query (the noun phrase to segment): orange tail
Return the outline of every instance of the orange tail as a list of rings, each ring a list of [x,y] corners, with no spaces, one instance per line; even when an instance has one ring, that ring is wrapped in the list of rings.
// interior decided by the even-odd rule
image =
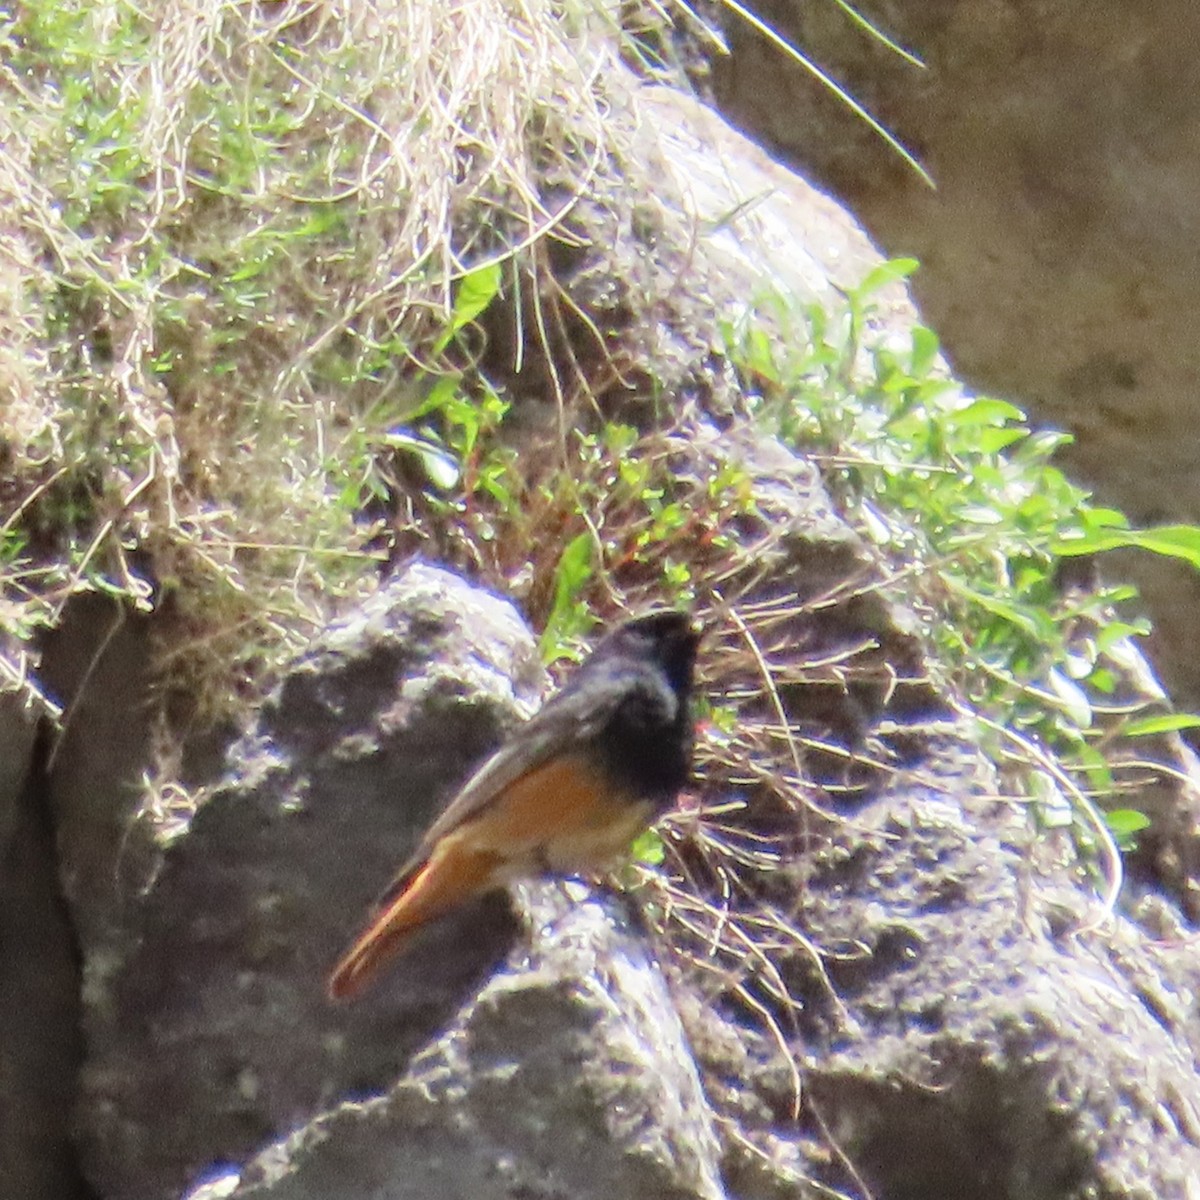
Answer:
[[[333,971],[328,983],[328,994],[335,1000],[348,999],[360,993],[417,928],[495,885],[496,855],[467,850],[443,842],[433,857],[410,878],[396,895],[385,897],[384,905]]]

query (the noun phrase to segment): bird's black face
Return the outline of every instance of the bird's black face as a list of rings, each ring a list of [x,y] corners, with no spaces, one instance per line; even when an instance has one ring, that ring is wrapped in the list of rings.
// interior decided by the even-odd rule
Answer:
[[[632,619],[621,626],[611,635],[613,648],[619,652],[637,658],[648,658],[658,663],[666,674],[674,690],[684,698],[690,692],[699,639],[699,634],[689,615],[678,610],[663,610]]]

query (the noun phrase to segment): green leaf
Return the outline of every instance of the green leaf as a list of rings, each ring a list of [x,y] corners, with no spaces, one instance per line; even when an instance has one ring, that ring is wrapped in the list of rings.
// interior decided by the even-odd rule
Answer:
[[[1142,530],[1103,527],[1094,531],[1060,539],[1052,544],[1053,552],[1065,557],[1117,549],[1139,549],[1165,557],[1179,558],[1200,570],[1200,527],[1192,525],[1171,525]]]
[[[410,423],[433,412],[440,412],[453,402],[459,393],[462,381],[461,376],[457,373],[439,376],[429,389],[424,398],[405,418]]]
[[[969,504],[961,507],[957,514],[959,519],[972,525],[996,526],[1006,523],[1006,514],[994,507],[977,504]]]
[[[909,370],[913,376],[922,377],[928,374],[935,364],[940,348],[939,340],[933,331],[921,325],[915,325],[912,330],[912,346]]]
[[[905,280],[915,273],[919,266],[918,260],[911,258],[897,258],[883,263],[873,268],[853,291],[854,299],[860,303],[875,293],[891,284]]]
[[[1121,809],[1108,812],[1104,815],[1105,823],[1116,838],[1120,842],[1145,829],[1151,824],[1150,818],[1143,812],[1133,809]]]
[[[560,557],[556,573],[556,586],[555,607],[560,609],[576,595],[582,584],[590,575],[593,540],[590,531],[577,535],[567,546]]]
[[[1125,514],[1116,509],[1097,507],[1093,507],[1080,514],[1084,527],[1090,530],[1104,527],[1125,529],[1129,527],[1129,521]]]
[[[1193,525],[1174,525],[1158,527],[1146,530],[1134,532],[1131,544],[1159,555],[1182,558],[1200,569],[1200,527]]]
[[[1109,762],[1094,745],[1082,744],[1077,747],[1076,756],[1079,768],[1085,772],[1089,787],[1098,794],[1110,793],[1115,786]]]
[[[1021,409],[1005,401],[988,398],[977,398],[963,407],[946,412],[943,417],[943,422],[950,427],[999,426],[1011,421],[1022,421],[1025,416]]]
[[[1139,737],[1186,730],[1200,727],[1200,715],[1181,713],[1177,714],[1169,714],[1132,721],[1122,727],[1121,733],[1128,737]]]
[[[457,334],[484,311],[499,292],[502,279],[502,269],[499,261],[487,264],[464,276],[458,283],[450,324],[434,343],[432,350],[434,355],[442,353]]]
[[[1007,602],[981,592],[969,586],[961,580],[944,573],[944,580],[953,590],[981,607],[986,611],[1005,620],[1035,638],[1042,636],[1042,629],[1038,622],[1028,613]]]
[[[750,330],[745,339],[744,356],[747,367],[758,376],[772,383],[779,383],[779,373],[775,362],[773,340],[764,329],[756,327]]]
[[[634,840],[631,849],[631,857],[636,861],[648,866],[659,866],[665,859],[665,847],[661,837],[654,829],[647,829]]]
[[[1110,650],[1120,642],[1135,637],[1143,637],[1148,635],[1150,631],[1150,623],[1144,618],[1132,622],[1111,621],[1102,628],[1096,638],[1097,649],[1099,653],[1104,653]]]
[[[540,647],[544,661],[551,662],[567,655],[566,640],[586,631],[592,622],[591,615],[579,599],[580,593],[592,574],[592,560],[594,549],[594,539],[590,530],[578,535],[568,543],[561,555],[555,573],[555,596],[553,606],[540,641]]]
[[[1012,444],[1021,440],[1026,436],[1028,431],[1022,427],[1005,426],[1003,427],[990,427],[979,430],[976,436],[977,449],[982,453],[990,455],[998,453]]]

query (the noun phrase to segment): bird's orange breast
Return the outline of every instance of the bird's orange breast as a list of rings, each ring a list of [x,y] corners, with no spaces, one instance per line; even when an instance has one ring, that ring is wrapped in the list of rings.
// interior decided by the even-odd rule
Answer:
[[[488,851],[509,864],[516,875],[536,868],[571,871],[602,867],[625,849],[651,816],[651,806],[616,789],[608,774],[581,754],[564,755],[520,777],[446,838],[476,852]]]

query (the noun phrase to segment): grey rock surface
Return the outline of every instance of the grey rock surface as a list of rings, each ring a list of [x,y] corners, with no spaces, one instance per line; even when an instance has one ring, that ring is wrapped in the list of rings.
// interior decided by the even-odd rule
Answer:
[[[231,1175],[220,1181],[221,1194],[236,1200],[422,1200],[431,1197],[470,1197],[474,1200],[568,1196],[582,1200],[715,1200],[726,1195],[719,1178],[719,1146],[703,1091],[668,990],[639,937],[625,928],[612,904],[587,898],[579,885],[566,885],[573,894],[540,885],[531,892],[532,948],[494,976],[433,1045],[418,1056],[398,1083],[376,1099],[342,1104],[256,1157],[230,1192]],[[211,1183],[191,1194],[190,1200],[214,1195]]]
[[[156,833],[159,859],[148,885],[123,893],[111,934],[85,943],[85,1026],[90,1047],[83,1075],[79,1132],[87,1173],[106,1200],[174,1196],[216,1161],[238,1161],[343,1095],[385,1086],[483,970],[500,956],[515,927],[510,910],[494,898],[448,920],[415,948],[392,988],[353,1014],[329,1004],[322,989],[330,964],[457,779],[536,698],[542,679],[530,638],[510,606],[433,568],[412,567],[325,636],[286,678],[254,729],[230,751],[231,774],[205,797],[184,827],[142,815]]]
[[[35,715],[16,691],[0,691],[0,851],[9,844],[18,821],[19,798],[31,772],[36,728]]]
[[[935,776],[953,760],[946,746],[929,777],[902,780],[855,817],[860,833],[829,852],[811,880],[806,926],[821,944],[863,944],[863,956],[831,967],[830,976],[856,1027],[808,1046],[812,1097],[860,1170],[885,1195],[1006,1195],[1048,1200],[1064,1196],[1187,1197],[1200,1185],[1200,1091],[1197,1087],[1196,1026],[1187,993],[1164,979],[1157,958],[1164,953],[1123,917],[1106,917],[1077,883],[1029,860],[1031,841],[1022,813],[992,806],[983,771],[973,788]],[[1173,953],[1197,982],[1200,969],[1182,944]]]
[[[690,96],[664,87],[648,86],[638,91],[636,102],[647,159],[661,161],[665,171],[652,200],[668,212],[672,226],[683,229],[700,264],[696,277],[716,279],[727,300],[718,302],[722,317],[731,316],[730,297],[745,303],[759,302],[780,291],[801,303],[815,302],[834,308],[883,258],[861,227],[842,206],[802,176],[773,161],[759,145],[729,124],[717,111]],[[903,330],[917,317],[905,285],[897,283],[879,291],[876,326]]]
[[[1023,811],[1000,797],[992,769],[972,745],[947,735],[872,797],[806,866],[796,914],[821,959],[790,965],[807,979],[788,1045],[800,1064],[808,1122],[790,1128],[778,1118],[791,1102],[789,1069],[770,1040],[743,1038],[734,1050],[715,1033],[693,1039],[719,1076],[739,1083],[722,1090],[721,1103],[741,1112],[742,1128],[762,1158],[739,1164],[738,1195],[770,1196],[783,1178],[804,1196],[804,1178],[846,1186],[828,1147],[853,1166],[851,1191],[889,1197],[1029,1197],[1033,1200],[1192,1198],[1200,1185],[1200,1027],[1192,1000],[1200,979],[1193,938],[1169,919],[1156,940],[1126,917],[1107,914],[1079,877],[1056,866],[1046,844],[1035,842]]]
[[[108,597],[84,593],[66,606],[59,624],[47,638],[38,673],[41,686],[62,707],[62,717],[46,766],[48,797],[58,847],[60,884],[71,907],[72,922],[84,950],[110,945],[123,928],[127,895],[145,884],[156,860],[140,814],[154,806],[145,784],[154,758],[153,653],[159,622],[152,617],[130,612]]]
[[[46,752],[35,753],[36,723],[34,715],[16,692],[0,692],[0,1177],[2,1193],[27,1200],[74,1200],[84,1194],[70,1145],[69,1119],[82,1049],[78,1034],[79,986],[74,935],[60,894],[54,838],[41,771]]]

